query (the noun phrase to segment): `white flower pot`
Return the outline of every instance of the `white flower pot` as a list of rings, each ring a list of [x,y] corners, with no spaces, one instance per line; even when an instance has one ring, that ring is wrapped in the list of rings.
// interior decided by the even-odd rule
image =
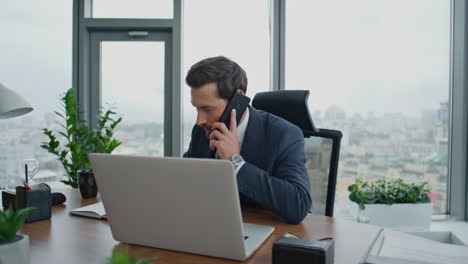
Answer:
[[[394,204],[390,205],[382,204],[366,204],[364,210],[357,209],[357,217],[358,221],[380,226],[386,228],[388,228],[400,231],[429,231],[432,219],[432,203],[421,203],[411,204],[407,203],[405,204]]]
[[[15,240],[12,242],[0,243],[0,263],[3,264],[11,263],[20,264],[30,264],[30,251],[29,236],[22,234],[24,235],[17,235]]]

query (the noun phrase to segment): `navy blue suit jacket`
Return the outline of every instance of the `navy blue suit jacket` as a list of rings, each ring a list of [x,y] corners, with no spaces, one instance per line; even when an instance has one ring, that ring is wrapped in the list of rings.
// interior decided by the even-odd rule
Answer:
[[[286,223],[295,224],[300,223],[308,213],[311,205],[310,184],[305,164],[306,160],[304,152],[304,140],[302,131],[296,126],[289,122],[276,116],[249,106],[249,120],[241,150],[241,155],[246,162],[238,172],[237,177],[238,189],[240,193],[241,206],[252,206],[266,208],[285,219]],[[209,148],[209,140],[200,126],[195,125],[192,132],[192,138],[189,148],[183,157],[204,158],[213,158],[213,153]]]

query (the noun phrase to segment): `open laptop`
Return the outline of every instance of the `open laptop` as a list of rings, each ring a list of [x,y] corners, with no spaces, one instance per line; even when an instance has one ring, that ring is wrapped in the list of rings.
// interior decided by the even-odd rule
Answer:
[[[101,154],[90,154],[89,158],[91,163],[114,239],[126,243],[179,251],[237,260],[245,260],[260,246],[273,231],[273,227],[242,223],[242,219],[236,179],[233,165],[228,161],[223,160],[172,158]]]

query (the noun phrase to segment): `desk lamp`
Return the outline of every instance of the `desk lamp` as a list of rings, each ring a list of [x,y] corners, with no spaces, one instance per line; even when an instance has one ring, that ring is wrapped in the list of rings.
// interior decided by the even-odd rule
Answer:
[[[0,119],[7,119],[17,117],[28,113],[32,111],[33,109],[29,103],[22,97],[13,91],[7,88],[0,83]]]

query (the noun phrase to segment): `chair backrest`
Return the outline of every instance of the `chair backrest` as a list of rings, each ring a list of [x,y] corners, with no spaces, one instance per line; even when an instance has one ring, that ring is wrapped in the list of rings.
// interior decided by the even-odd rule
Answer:
[[[282,91],[262,92],[256,94],[251,104],[256,108],[270,113],[283,118],[296,125],[303,131],[317,131],[314,125],[309,112],[307,101],[310,93],[306,90],[280,90]]]
[[[305,142],[306,165],[310,179],[311,185],[312,206],[310,212],[316,214],[322,214],[328,216],[333,216],[333,208],[335,195],[339,155],[340,146],[342,135],[340,131],[328,129],[316,128],[310,115],[307,102],[309,95],[309,91],[305,90],[283,90],[281,91],[276,91],[257,93],[252,102],[253,107],[276,115],[298,126],[303,131]]]

